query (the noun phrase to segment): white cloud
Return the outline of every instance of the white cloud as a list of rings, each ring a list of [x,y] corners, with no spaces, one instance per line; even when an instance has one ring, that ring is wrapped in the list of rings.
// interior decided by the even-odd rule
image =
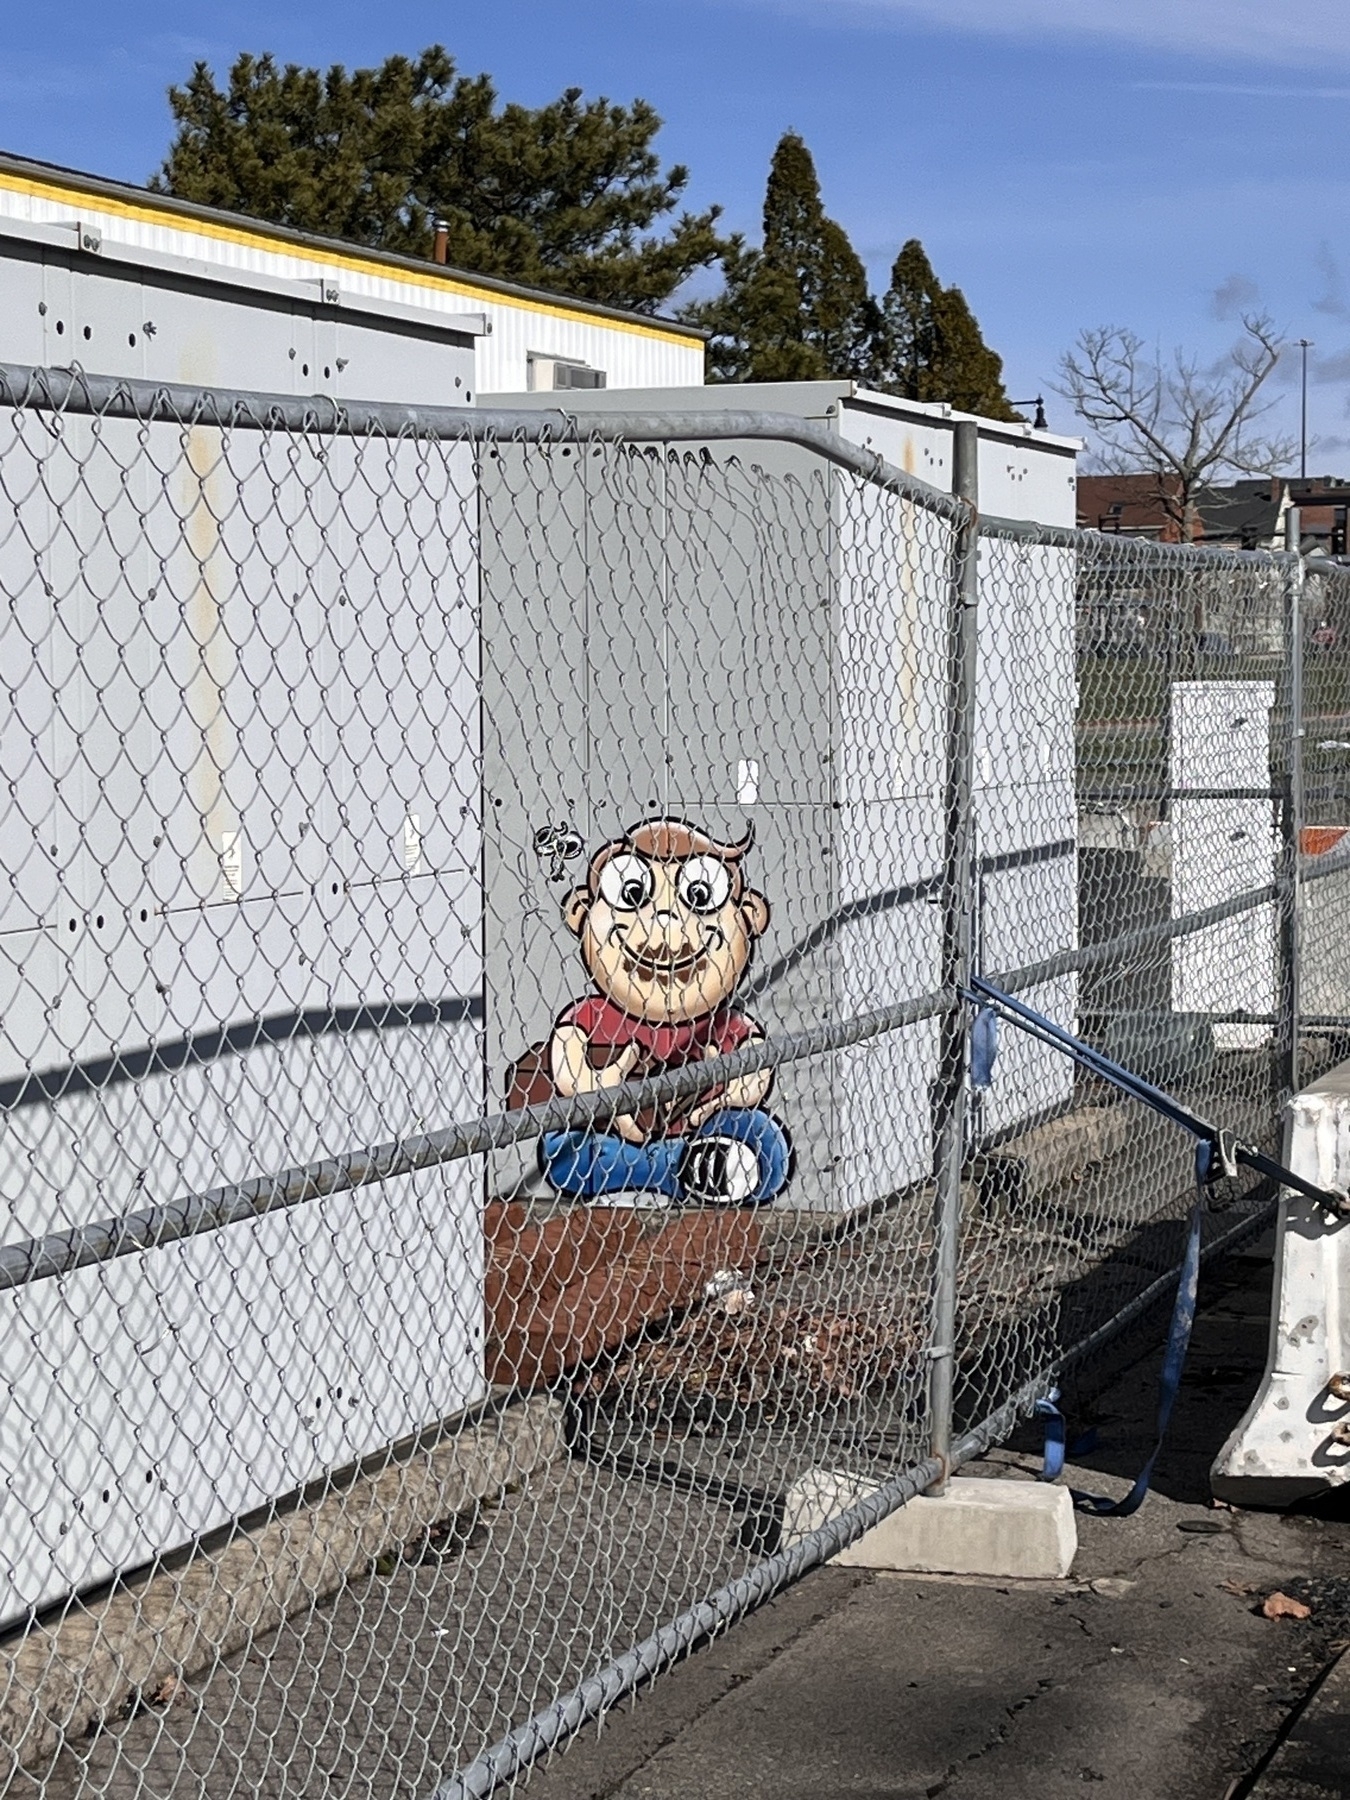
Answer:
[[[807,9],[817,21],[828,11],[853,16],[854,21],[885,18],[986,35],[1062,42],[1068,38],[1097,38],[1135,47],[1167,50],[1286,67],[1331,67],[1350,64],[1350,34],[1336,31],[1325,8],[1296,9],[1266,0],[815,0]]]
[[[1296,86],[1279,86],[1268,84],[1164,80],[1135,82],[1130,85],[1138,91],[1172,92],[1271,99],[1322,100],[1341,101],[1350,99],[1350,87]]]
[[[1255,282],[1240,273],[1232,273],[1215,290],[1211,299],[1211,311],[1216,319],[1229,320],[1241,317],[1243,313],[1253,310],[1260,303],[1260,292]]]
[[[1324,240],[1319,246],[1315,259],[1318,270],[1323,279],[1324,293],[1311,303],[1315,310],[1334,316],[1343,316],[1350,312],[1345,296],[1343,282],[1339,264],[1328,243]]]
[[[1336,354],[1316,355],[1310,358],[1310,378],[1314,383],[1339,385],[1350,381],[1350,349]],[[1347,398],[1347,410],[1350,411],[1350,397]]]

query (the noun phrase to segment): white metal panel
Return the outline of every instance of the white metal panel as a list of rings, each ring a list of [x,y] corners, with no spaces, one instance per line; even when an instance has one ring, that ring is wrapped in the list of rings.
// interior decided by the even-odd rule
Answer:
[[[842,803],[837,809],[836,879],[839,905],[852,907],[872,897],[940,876],[944,851],[941,799],[935,794],[868,803]]]
[[[323,322],[332,335],[331,352],[325,350],[324,367],[330,355],[333,369],[333,391],[338,397],[412,405],[458,406],[472,403],[479,380],[473,361],[436,338],[429,341],[414,329],[393,330],[343,316]]]
[[[1174,682],[1171,692],[1170,781],[1174,789],[1270,788],[1270,715],[1276,695],[1270,681]],[[1172,808],[1172,917],[1199,911],[1273,883],[1279,850],[1273,800],[1177,798]],[[1179,1011],[1272,1013],[1277,991],[1276,908],[1270,903],[1174,941],[1172,948],[1172,1005]],[[1269,1042],[1272,1025],[1216,1024],[1216,1041],[1224,1046]]]
[[[5,315],[4,332],[7,356],[16,362],[40,365],[49,361],[47,342],[47,306],[45,265],[40,249],[17,244],[5,259],[8,265],[4,281]]]
[[[980,549],[980,619],[974,738],[976,848],[980,864],[977,965],[992,974],[1022,967],[1078,945],[1075,742],[1077,701],[1074,558],[1066,551],[986,540]],[[1018,1032],[1003,1032],[993,1083],[981,1102],[981,1126],[985,1132],[1006,1132],[1023,1119],[1041,1116],[1066,1104],[1073,1094],[1073,1067],[1066,1057]],[[1027,1002],[1072,1029],[1076,1018],[1077,979],[1071,975],[1025,992]],[[981,501],[984,505],[986,443],[981,442]],[[1062,457],[1042,459],[1059,467]]]
[[[975,784],[981,799],[979,814],[980,854],[995,855],[1072,835],[1076,813],[1074,747],[1077,689],[1075,658],[1074,561],[1071,552],[987,540],[981,544],[979,654],[974,725]]]
[[[1067,853],[1028,863],[990,869],[981,875],[977,918],[979,966],[992,973],[1024,967],[1077,944],[1077,859],[1071,848]],[[1052,1112],[1072,1098],[1075,1068],[1070,1059],[1014,1029],[1002,1030],[993,1082],[982,1102],[981,1125],[986,1132],[1004,1132],[1020,1120]],[[1070,1030],[1075,1028],[1078,980],[1069,974],[1024,990],[1019,998]]]
[[[126,1570],[470,1404],[481,1394],[481,1322],[469,1316],[482,1283],[475,1168],[465,1164],[422,1173],[116,1263],[0,1296],[0,1384],[21,1399],[3,1413],[3,1457],[14,1511],[43,1521],[43,1534],[5,1532],[0,1615],[9,1619]]]
[[[944,550],[947,534],[910,502],[876,494],[866,509],[846,507],[839,525],[841,581],[838,599],[837,754],[838,797],[845,803],[938,795],[943,778],[944,706],[949,579]]]
[[[944,491],[951,490],[952,438],[950,424],[941,409],[918,405],[905,409],[845,395],[838,403],[835,415],[840,436],[861,447],[873,449],[888,462]]]
[[[978,473],[980,509],[989,515],[1059,525],[1075,524],[1077,440],[976,418],[979,429]],[[847,441],[875,449],[892,464],[943,489],[950,490],[952,432],[956,423],[975,417],[944,406],[902,400],[845,386],[837,404],[837,429]]]
[[[840,1210],[847,1210],[925,1178],[932,1170],[932,1137],[929,1095],[937,1069],[937,1023],[928,1020],[840,1052],[836,1060],[836,1176],[830,1202]],[[920,900],[863,914],[840,929],[835,945],[838,974],[836,1006],[841,1017],[853,1016],[933,990],[940,985],[941,913]]]
[[[1076,441],[1037,433],[1017,434],[1017,428],[982,428],[979,449],[979,503],[982,512],[990,516],[1072,527],[1076,524],[1077,484]]]
[[[1171,782],[1176,789],[1193,788],[1268,787],[1270,782],[1270,714],[1275,702],[1274,682],[1221,680],[1209,682],[1175,682],[1171,689]]]

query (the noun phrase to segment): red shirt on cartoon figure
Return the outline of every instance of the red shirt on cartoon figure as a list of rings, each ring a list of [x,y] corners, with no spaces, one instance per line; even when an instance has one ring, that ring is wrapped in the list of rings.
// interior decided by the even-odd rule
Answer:
[[[760,1027],[731,1004],[769,920],[768,902],[745,883],[741,862],[751,842],[723,845],[685,821],[659,818],[643,822],[593,855],[585,882],[563,902],[564,921],[576,936],[595,991],[569,1006],[556,1022],[546,1050],[552,1086],[561,1097],[586,1094],[732,1052],[764,1037]],[[791,1171],[791,1149],[781,1124],[762,1109],[772,1086],[772,1070],[761,1070],[634,1115],[617,1115],[596,1129],[547,1133],[540,1146],[543,1170],[557,1191],[587,1199],[637,1192],[705,1204],[761,1204],[783,1190]]]

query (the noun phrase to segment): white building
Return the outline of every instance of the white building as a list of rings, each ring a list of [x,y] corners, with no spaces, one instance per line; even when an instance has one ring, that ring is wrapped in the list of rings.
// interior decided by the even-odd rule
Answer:
[[[587,386],[696,386],[703,381],[703,335],[687,325],[553,295],[416,259],[355,247],[51,165],[0,155],[0,361],[44,365],[79,364],[89,372],[337,398],[448,405],[472,403],[479,389],[513,392]],[[440,352],[472,344],[472,375],[464,375],[462,358]]]

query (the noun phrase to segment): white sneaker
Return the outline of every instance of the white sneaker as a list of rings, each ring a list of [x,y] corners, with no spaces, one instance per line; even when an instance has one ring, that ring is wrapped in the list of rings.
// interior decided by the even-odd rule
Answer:
[[[705,1136],[691,1139],[682,1154],[679,1167],[679,1177],[685,1201],[692,1204],[733,1206],[748,1204],[758,1189],[761,1178],[758,1156],[750,1146],[736,1139],[723,1136]]]

